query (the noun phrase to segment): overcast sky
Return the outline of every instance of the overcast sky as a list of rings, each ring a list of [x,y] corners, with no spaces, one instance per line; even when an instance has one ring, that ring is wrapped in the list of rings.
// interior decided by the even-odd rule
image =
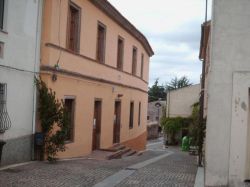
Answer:
[[[180,77],[185,75],[190,79],[192,83],[199,83],[201,71],[201,63],[198,58],[200,41],[201,25],[205,18],[205,0],[109,0],[123,15],[147,37],[155,53],[155,55],[151,58],[150,67],[150,76],[149,85],[152,85],[157,78],[159,78],[160,83],[163,84],[170,81],[175,76]],[[209,13],[208,17],[210,18],[211,6],[211,0],[208,0],[209,8]]]

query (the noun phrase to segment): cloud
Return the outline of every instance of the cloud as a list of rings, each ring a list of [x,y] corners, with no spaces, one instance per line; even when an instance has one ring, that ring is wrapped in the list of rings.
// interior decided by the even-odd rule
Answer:
[[[160,83],[168,82],[175,76],[180,77],[185,75],[194,83],[199,83],[201,71],[201,63],[198,58],[200,41],[201,25],[204,20],[205,14],[205,1],[197,0],[135,0],[109,0],[121,13],[147,37],[155,53],[155,54],[150,61],[150,77],[149,84],[152,85],[157,77]],[[209,0],[209,7],[211,7],[211,0]]]
[[[200,32],[201,25],[201,22],[197,21],[191,21],[193,22],[188,22],[184,23],[174,31],[170,31],[163,33],[148,33],[147,35],[150,42],[154,44],[160,43],[164,43],[170,45],[176,43],[189,45],[191,47],[195,49],[198,49],[200,42],[199,43],[200,37],[201,30]],[[157,45],[154,46],[157,48]]]

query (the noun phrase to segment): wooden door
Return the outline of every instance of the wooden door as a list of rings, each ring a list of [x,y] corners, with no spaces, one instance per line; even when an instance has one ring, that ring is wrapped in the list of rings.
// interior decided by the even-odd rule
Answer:
[[[102,105],[101,101],[95,101],[94,107],[94,111],[93,126],[93,135],[92,150],[100,149],[100,145],[101,129],[101,109]]]
[[[114,121],[113,136],[113,143],[120,143],[120,129],[121,113],[121,103],[120,101],[116,101],[115,104],[114,117]]]

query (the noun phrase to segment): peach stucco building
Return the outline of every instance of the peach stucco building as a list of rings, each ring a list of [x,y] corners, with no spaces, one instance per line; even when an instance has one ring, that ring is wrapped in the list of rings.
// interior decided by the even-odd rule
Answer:
[[[59,158],[76,157],[83,156],[92,152],[92,150],[111,147],[114,143],[121,143],[137,150],[145,149],[146,139],[148,73],[149,75],[149,60],[153,53],[152,49],[144,36],[106,0],[44,0],[44,9],[41,60],[41,73],[43,81],[51,88],[55,91],[59,99],[63,99],[71,114],[71,132],[68,138],[67,148],[65,152],[59,154]]]

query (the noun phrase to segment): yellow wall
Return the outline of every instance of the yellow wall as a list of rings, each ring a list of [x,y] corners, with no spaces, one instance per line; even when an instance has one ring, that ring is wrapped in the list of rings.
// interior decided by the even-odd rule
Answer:
[[[138,41],[132,36],[97,8],[91,3],[87,0],[71,0],[81,7],[81,19],[80,50],[80,54],[81,54],[96,60],[97,29],[98,20],[106,26],[106,47],[105,64],[116,67],[117,51],[117,44],[118,36],[124,37],[124,66],[123,68],[125,72],[131,73],[132,69],[132,50],[133,46],[136,46],[138,50],[137,67],[137,76],[140,76],[141,58],[141,54],[144,53],[144,80],[148,82],[148,75],[149,57],[140,42]],[[44,26],[42,45],[44,45],[47,43],[52,43],[60,46],[66,48],[67,19],[68,11],[68,0],[61,0],[61,13],[59,10],[60,5],[59,0],[45,0]],[[53,59],[48,59],[42,60],[42,64],[47,64],[54,65],[56,62],[59,55],[59,51],[53,53],[51,57],[56,56],[57,58]],[[67,63],[61,62],[60,65],[65,66],[72,65]],[[59,22],[59,15],[61,15],[60,20],[60,25]],[[145,83],[144,87],[147,89],[147,85]],[[78,68],[75,69],[79,70]]]
[[[113,142],[113,128],[114,106],[118,94],[124,94],[121,98],[121,132],[120,141],[126,143],[139,137],[143,137],[140,141],[139,149],[145,146],[146,140],[143,135],[146,131],[147,99],[147,87],[149,63],[149,57],[142,45],[136,39],[98,9],[93,4],[86,0],[73,0],[77,5],[81,7],[81,24],[80,51],[78,55],[69,52],[47,44],[49,43],[66,49],[67,12],[68,8],[68,0],[61,0],[61,13],[59,13],[60,7],[59,0],[45,0],[43,26],[41,67],[46,66],[54,67],[59,58],[60,70],[64,70],[99,79],[100,80],[86,79],[81,77],[67,75],[61,72],[56,72],[57,76],[57,81],[53,82],[51,78],[51,72],[42,70],[42,78],[47,84],[51,88],[56,92],[58,98],[62,99],[66,96],[74,96],[76,100],[75,117],[75,131],[74,141],[67,145],[67,151],[59,154],[61,158],[82,156],[88,154],[92,151],[92,129],[94,109],[94,102],[95,98],[102,99],[102,113],[101,136],[101,148],[107,148],[112,146]],[[106,27],[106,47],[105,66],[94,61],[96,59],[97,25],[98,21],[102,22]],[[144,80],[131,75],[132,67],[132,49],[134,45],[138,48],[137,67],[137,76],[140,76],[141,56],[142,52],[144,55]],[[116,70],[117,52],[117,44],[118,36],[124,37],[124,71],[129,73]],[[129,119],[130,101],[134,101],[134,128],[129,130]],[[139,102],[141,102],[141,126],[138,126],[138,112]],[[94,59],[92,61],[82,56],[84,56]],[[105,83],[101,80],[110,81],[110,83]],[[59,25],[59,14],[61,20]]]

